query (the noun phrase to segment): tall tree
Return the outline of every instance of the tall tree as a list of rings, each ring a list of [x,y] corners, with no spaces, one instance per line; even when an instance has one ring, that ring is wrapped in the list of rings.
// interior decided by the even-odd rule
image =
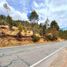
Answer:
[[[50,25],[50,30],[48,30],[52,33],[51,34],[50,36],[52,40],[57,40],[59,32],[59,27],[58,23],[54,20],[53,20]]]
[[[5,19],[5,16],[4,15],[0,15],[0,19]]]
[[[47,28],[48,30],[49,23],[49,19],[47,18],[44,25],[46,30]]]
[[[37,13],[35,12],[37,11],[32,11],[29,16],[30,17],[28,17],[31,22],[34,23],[38,22],[38,18],[39,20],[38,16],[39,17]]]
[[[12,29],[13,23],[13,21],[11,17],[9,16],[7,16],[7,22],[10,28],[11,29]]]
[[[59,26],[57,22],[54,20],[53,20],[50,25],[50,28],[56,28],[54,29],[59,30]]]
[[[46,32],[46,25],[43,25],[42,30],[43,28],[42,35],[43,33],[43,37]]]
[[[0,25],[4,25],[7,24],[6,21],[6,16],[2,15],[0,15]]]
[[[46,34],[49,24],[48,25],[49,19],[47,18],[42,28],[43,30],[42,35],[43,33],[43,36]]]

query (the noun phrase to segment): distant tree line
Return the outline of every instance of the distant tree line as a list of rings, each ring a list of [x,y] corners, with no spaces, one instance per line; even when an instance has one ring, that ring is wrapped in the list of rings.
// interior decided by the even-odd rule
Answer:
[[[60,35],[61,37],[62,30],[61,33],[60,30],[60,28],[56,20],[54,20],[49,23],[49,19],[45,19],[47,20],[43,23],[38,24],[39,18],[39,16],[36,11],[32,11],[28,17],[29,21],[25,21],[17,20],[16,21],[11,18],[13,17],[8,16],[0,15],[0,25],[9,25],[10,31],[14,25],[15,26],[19,28],[19,34],[22,35],[20,34],[22,30],[25,30],[25,33],[28,29],[33,31],[33,34],[34,36],[36,32],[37,33],[41,35],[41,36],[45,38],[45,37],[49,37],[47,38],[53,40],[51,39],[55,37],[56,39],[58,37],[58,33],[59,31],[60,33]],[[48,36],[47,34],[50,33],[52,34]]]

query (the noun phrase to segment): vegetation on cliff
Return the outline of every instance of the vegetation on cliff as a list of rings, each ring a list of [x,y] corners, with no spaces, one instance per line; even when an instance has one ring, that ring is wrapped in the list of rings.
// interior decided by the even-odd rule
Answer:
[[[18,39],[16,40],[21,40],[22,42],[22,39],[26,40],[24,39],[29,37],[29,38],[33,38],[29,40],[32,40],[33,42],[37,42],[37,41],[41,39],[39,38],[44,38],[42,39],[49,41],[54,41],[58,39],[59,37],[63,39],[67,39],[67,31],[60,30],[60,28],[56,20],[54,20],[50,22],[48,18],[47,18],[45,22],[43,23],[38,24],[39,18],[39,16],[36,11],[32,11],[29,15],[28,17],[29,21],[14,20],[9,16],[0,15],[0,39],[2,38],[3,34],[2,33],[4,33],[5,36],[6,35],[8,34],[5,34],[6,32],[3,32],[3,29],[5,30],[4,27],[1,27],[2,26],[7,26],[10,28],[7,28],[7,32],[9,32],[10,32],[9,37],[12,32],[17,32],[17,34],[15,35],[11,35],[15,37],[14,38]],[[15,29],[13,29],[14,26]],[[28,40],[30,39],[26,39]]]

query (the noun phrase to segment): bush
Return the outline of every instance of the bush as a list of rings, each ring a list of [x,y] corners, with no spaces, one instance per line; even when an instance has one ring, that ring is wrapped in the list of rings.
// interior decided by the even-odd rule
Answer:
[[[60,30],[59,33],[59,37],[63,39],[66,39],[67,41],[67,30],[63,31],[64,30]]]
[[[57,40],[57,36],[55,35],[48,35],[46,36],[47,40],[51,40],[52,41]]]
[[[35,42],[39,41],[40,39],[41,38],[35,35],[32,36],[32,41]]]

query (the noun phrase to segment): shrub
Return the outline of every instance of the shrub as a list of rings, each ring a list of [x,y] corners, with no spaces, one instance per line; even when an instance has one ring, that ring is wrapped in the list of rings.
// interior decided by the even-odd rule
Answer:
[[[46,36],[47,40],[51,40],[52,41],[57,40],[57,36],[55,35],[48,35]]]
[[[32,36],[32,41],[35,42],[39,41],[40,39],[41,38],[35,35]]]
[[[67,30],[63,31],[64,30],[60,30],[59,33],[59,37],[63,39],[66,39],[67,41]]]

